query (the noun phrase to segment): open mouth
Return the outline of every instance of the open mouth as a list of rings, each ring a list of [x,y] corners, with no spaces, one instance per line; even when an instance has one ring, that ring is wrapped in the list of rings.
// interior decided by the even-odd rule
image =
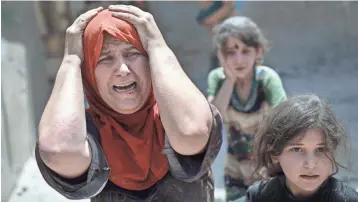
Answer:
[[[113,90],[117,92],[124,92],[128,91],[133,90],[135,89],[137,85],[136,82],[132,82],[134,83],[131,83],[127,85],[113,85]]]
[[[240,71],[244,70],[245,69],[247,68],[235,68],[235,70]]]
[[[318,175],[300,175],[301,178],[308,180],[313,180],[318,178],[320,176]]]

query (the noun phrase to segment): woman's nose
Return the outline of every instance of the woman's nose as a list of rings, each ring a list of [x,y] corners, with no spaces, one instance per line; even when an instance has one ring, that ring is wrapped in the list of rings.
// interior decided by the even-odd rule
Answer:
[[[130,71],[127,65],[123,63],[122,63],[118,69],[117,67],[116,75],[124,77],[128,75],[129,73],[130,75]]]

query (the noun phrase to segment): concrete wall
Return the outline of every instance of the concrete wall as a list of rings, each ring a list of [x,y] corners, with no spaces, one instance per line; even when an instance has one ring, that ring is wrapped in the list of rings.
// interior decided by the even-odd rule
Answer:
[[[344,71],[352,70],[358,66],[358,60],[357,56],[358,50],[358,2],[245,2],[243,9],[243,14],[250,17],[256,21],[271,42],[273,48],[266,58],[267,63],[278,68],[284,72],[290,72],[297,74],[303,71],[308,71],[315,73],[325,71],[333,71],[337,69]]]
[[[2,186],[2,201],[7,201],[7,198],[21,170],[24,163],[32,153],[37,135],[37,126],[44,107],[50,91],[44,63],[43,51],[40,40],[34,13],[33,2],[1,2],[2,50],[1,66],[2,70],[1,96],[2,100],[1,112],[2,124],[1,138],[2,144],[1,158],[2,162],[2,184],[7,186]]]
[[[2,37],[14,44],[15,43],[22,44],[26,50],[26,59],[25,63],[29,76],[29,84],[28,88],[32,107],[33,107],[34,121],[36,124],[39,122],[44,106],[46,103],[50,91],[50,87],[48,84],[48,80],[44,61],[45,61],[44,53],[36,20],[35,19],[33,2],[2,2]]]
[[[210,58],[211,42],[210,33],[196,23],[195,19],[199,9],[199,2],[179,1],[148,1],[149,10],[154,16],[157,23],[165,37],[168,44],[175,53],[185,72],[201,91],[206,92],[206,79],[210,66]]]
[[[1,94],[2,94],[1,112],[2,118],[2,159],[2,180],[6,182],[14,182],[13,177],[20,173],[23,164],[28,158],[32,147],[34,136],[34,128],[30,126],[33,118],[29,101],[28,80],[28,72],[24,63],[25,61],[25,49],[23,45],[14,43],[10,43],[3,38],[2,41],[2,65],[2,78],[1,82],[2,88]],[[5,186],[6,191],[5,196],[10,190],[10,186]]]

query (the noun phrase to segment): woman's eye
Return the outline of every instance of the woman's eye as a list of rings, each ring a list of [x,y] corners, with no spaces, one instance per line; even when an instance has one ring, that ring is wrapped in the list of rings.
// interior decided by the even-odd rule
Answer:
[[[100,62],[112,60],[114,58],[111,56],[105,56],[107,57],[100,58],[99,61]]]
[[[131,57],[140,55],[140,53],[138,52],[128,52],[130,53],[126,53],[125,52],[124,57]]]

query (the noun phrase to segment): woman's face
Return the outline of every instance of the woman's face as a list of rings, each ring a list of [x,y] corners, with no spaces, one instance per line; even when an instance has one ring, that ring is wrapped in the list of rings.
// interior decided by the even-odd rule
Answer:
[[[252,74],[250,74],[253,70],[253,68],[258,58],[262,57],[262,52],[261,48],[257,49],[254,47],[250,47],[246,45],[240,40],[232,36],[229,36],[227,40],[226,47],[221,49],[222,56],[219,56],[219,59],[223,67],[227,66],[232,68],[236,74],[237,78],[241,79],[243,78],[247,78],[245,77]]]
[[[309,129],[306,133],[294,138],[286,145],[282,153],[278,157],[274,157],[272,160],[280,165],[286,177],[286,184],[293,194],[299,196],[304,196],[313,194],[319,187],[333,172],[331,159],[333,155],[327,150],[323,131],[320,129]]]
[[[105,35],[103,45],[99,59],[95,69],[95,76],[98,90],[101,97],[110,107],[119,113],[124,114],[131,114],[139,110],[146,102],[150,92],[151,86],[151,78],[148,58],[140,53],[133,45],[121,41],[109,35]]]

